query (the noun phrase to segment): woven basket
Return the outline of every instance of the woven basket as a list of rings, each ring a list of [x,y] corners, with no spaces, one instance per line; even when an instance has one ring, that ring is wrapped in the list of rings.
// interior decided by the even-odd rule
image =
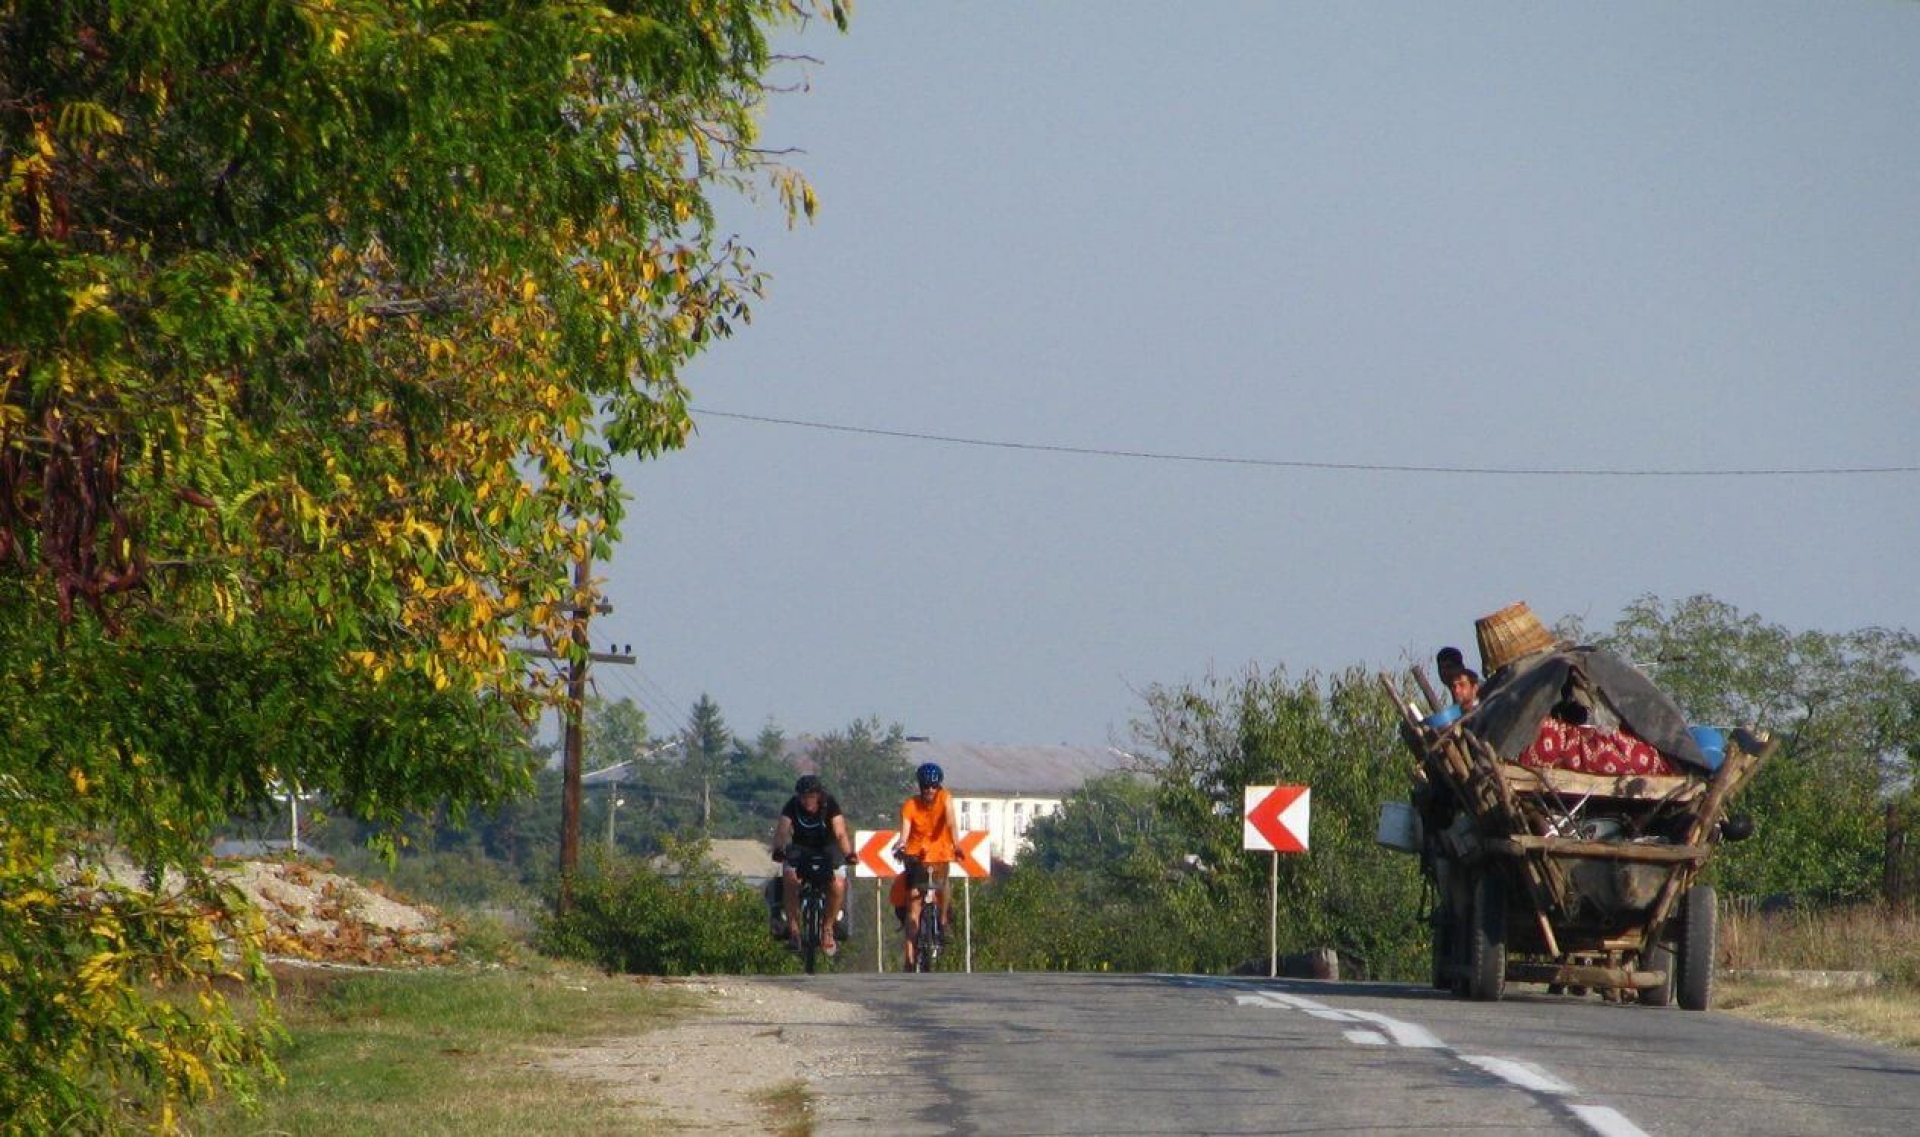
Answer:
[[[1554,648],[1557,642],[1524,602],[1518,602],[1476,621],[1475,628],[1483,668],[1482,675],[1489,677],[1516,660],[1528,655]]]

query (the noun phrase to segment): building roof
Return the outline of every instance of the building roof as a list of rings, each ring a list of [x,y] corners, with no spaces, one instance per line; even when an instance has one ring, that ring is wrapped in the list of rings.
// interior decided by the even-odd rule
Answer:
[[[756,879],[771,876],[776,868],[770,858],[767,841],[744,839],[717,839],[710,842],[707,855],[722,876],[750,879]],[[679,872],[679,866],[662,854],[652,859],[653,865],[662,872],[672,874]]]
[[[1063,797],[1080,788],[1090,778],[1127,769],[1131,761],[1117,749],[1102,747],[1010,745],[958,743],[912,738],[906,743],[909,765],[916,767],[929,761],[943,766],[948,787],[958,796],[1000,794]]]

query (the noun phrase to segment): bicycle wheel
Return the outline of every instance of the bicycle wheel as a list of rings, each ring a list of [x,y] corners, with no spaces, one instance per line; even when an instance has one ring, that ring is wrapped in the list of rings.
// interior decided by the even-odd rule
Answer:
[[[916,970],[923,973],[932,971],[939,952],[938,926],[939,918],[937,902],[929,896],[923,903],[916,938]]]
[[[805,888],[801,899],[802,915],[801,955],[804,973],[811,975],[816,973],[821,936],[824,906],[818,891],[810,885]]]

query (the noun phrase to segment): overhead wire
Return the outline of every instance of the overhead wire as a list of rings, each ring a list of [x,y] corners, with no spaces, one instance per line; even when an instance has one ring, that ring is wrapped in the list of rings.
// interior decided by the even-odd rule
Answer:
[[[1654,478],[1848,476],[1920,473],[1920,466],[1892,466],[1741,468],[1618,468],[1466,466],[1287,459],[1138,450],[991,439],[918,431],[860,426],[695,407],[695,418],[707,417],[832,432],[993,449],[1168,462],[1326,471],[1526,477]]]

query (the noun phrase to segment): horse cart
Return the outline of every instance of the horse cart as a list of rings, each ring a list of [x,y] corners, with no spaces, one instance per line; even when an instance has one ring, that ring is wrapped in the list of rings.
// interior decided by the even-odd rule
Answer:
[[[1432,983],[1475,1000],[1498,1000],[1509,982],[1545,983],[1555,992],[1596,991],[1610,999],[1704,1010],[1711,1003],[1717,932],[1716,891],[1698,879],[1719,844],[1749,835],[1751,824],[1726,812],[1730,800],[1771,753],[1774,743],[1746,730],[1725,735],[1688,726],[1671,700],[1632,667],[1594,648],[1555,649],[1521,660],[1491,677],[1476,708],[1451,722],[1445,714],[1423,716],[1395,693],[1406,723],[1402,732],[1417,760],[1412,804],[1383,808],[1381,842],[1417,853],[1434,893]],[[1573,732],[1567,720],[1585,717],[1659,755],[1650,772],[1603,772],[1555,767],[1540,760],[1541,739]]]

